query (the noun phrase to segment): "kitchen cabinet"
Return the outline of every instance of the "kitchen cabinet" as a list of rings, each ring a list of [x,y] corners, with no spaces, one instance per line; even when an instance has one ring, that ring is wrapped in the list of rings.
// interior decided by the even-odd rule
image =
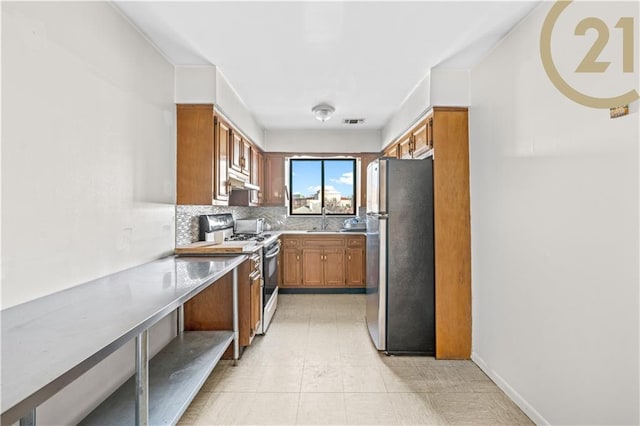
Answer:
[[[246,140],[236,131],[232,130],[230,141],[229,154],[229,168],[234,171],[244,175],[249,176],[251,171],[251,144]]]
[[[285,206],[286,197],[285,192],[285,159],[284,154],[274,153],[267,153],[264,154],[264,184],[265,188],[262,195],[264,196],[263,205],[268,206]]]
[[[359,235],[285,235],[281,236],[283,244],[283,287],[312,288],[338,288],[348,286],[363,287],[365,283],[365,235]]]
[[[215,116],[215,137],[216,141],[215,145],[214,158],[215,168],[214,191],[213,196],[215,201],[227,203],[230,189],[228,181],[228,161],[229,143],[231,132],[230,127],[222,118]]]
[[[424,120],[411,130],[411,146],[412,144],[411,151],[412,158],[417,158],[419,157],[431,149],[429,145],[428,132],[429,121],[431,117]]]
[[[342,236],[324,235],[324,236],[315,235],[301,238],[302,252],[303,263],[302,261],[303,286],[320,286],[339,287],[345,285],[344,254],[345,238]]]
[[[207,330],[225,330],[232,326],[232,274],[227,274],[214,286],[210,286],[184,304],[184,318],[185,330],[191,331],[196,330],[200,331]],[[245,347],[250,345],[258,328],[260,319],[260,279],[251,279],[250,274],[254,266],[254,260],[247,260],[238,267],[238,305],[239,347]],[[229,360],[231,347],[225,354],[225,358]]]
[[[347,247],[345,251],[346,269],[346,278],[345,282],[347,286],[363,286],[365,283],[366,270],[365,259],[365,237],[362,236],[347,237]]]
[[[404,135],[400,140],[398,144],[398,158],[403,159],[408,159],[413,158],[412,153],[413,151],[412,146],[411,133]]]
[[[282,252],[282,280],[281,282],[283,286],[296,286],[301,284],[301,275],[302,267],[300,248],[300,239],[296,237],[283,236],[281,236]]]
[[[436,340],[436,357],[450,359],[469,359],[471,349],[471,273],[470,228],[469,173],[468,131],[468,112],[466,108],[434,107],[432,114],[432,138],[434,158],[434,222],[435,244]]]
[[[249,299],[250,303],[249,326],[249,345],[260,327],[262,306],[261,301],[261,294],[262,276],[250,278],[250,292]]]
[[[303,286],[345,286],[344,260],[344,250],[342,247],[338,248],[317,248],[306,248],[302,249],[302,282]],[[318,243],[317,241],[309,241],[309,245],[314,245]]]
[[[227,155],[230,127],[222,120],[214,115],[213,105],[192,105],[182,104],[177,106],[177,204],[197,205],[226,204],[228,199],[227,174]]]
[[[250,182],[253,184],[258,186],[261,190],[251,190],[251,203],[255,205],[261,205],[263,202],[263,197],[262,195],[264,190],[263,185],[264,161],[262,152],[258,149],[254,147],[251,147],[251,177]]]
[[[383,156],[385,157],[398,158],[398,145],[397,143],[393,143],[383,152]]]
[[[324,259],[323,250],[319,248],[308,248],[303,250],[302,251],[302,284],[305,285],[319,286],[324,284],[324,265],[323,261]]]

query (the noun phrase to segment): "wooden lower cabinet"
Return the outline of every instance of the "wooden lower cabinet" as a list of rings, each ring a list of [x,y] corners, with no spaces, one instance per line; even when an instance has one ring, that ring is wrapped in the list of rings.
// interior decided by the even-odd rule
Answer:
[[[352,287],[363,287],[365,283],[365,235],[352,235],[348,236],[340,235],[320,235],[306,236],[285,234],[281,236],[284,248],[282,261],[283,279],[282,284],[283,288],[339,288],[347,286]]]
[[[284,286],[296,286],[301,284],[301,270],[300,251],[297,249],[287,248],[283,249],[282,262],[282,280],[281,284]]]
[[[228,330],[233,328],[232,293],[232,272],[230,272],[184,304],[184,317],[185,331],[220,330]],[[251,280],[249,276],[252,269],[251,261],[247,260],[238,267],[238,294],[239,344],[241,348],[250,345],[256,332],[260,319],[260,280]],[[231,345],[224,355],[224,359],[232,359],[233,349]]]
[[[346,248],[346,286],[361,286],[365,281],[365,266],[364,248]]]

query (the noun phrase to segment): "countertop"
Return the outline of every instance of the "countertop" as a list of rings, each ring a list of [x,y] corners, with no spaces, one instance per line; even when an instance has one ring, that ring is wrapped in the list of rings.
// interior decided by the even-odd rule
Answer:
[[[280,231],[270,231],[273,233],[278,233],[278,235],[288,234],[295,235],[355,235],[366,235],[366,230],[350,231],[319,231],[314,230],[310,231],[306,230],[282,230]]]
[[[150,327],[186,301],[235,268],[248,258],[244,254],[232,257],[167,257],[135,267],[56,293],[0,311],[2,339],[2,423],[12,423],[43,402],[145,329]]]

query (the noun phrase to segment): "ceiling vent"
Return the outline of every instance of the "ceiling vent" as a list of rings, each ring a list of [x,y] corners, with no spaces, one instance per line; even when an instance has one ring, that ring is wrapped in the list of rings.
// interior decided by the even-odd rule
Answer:
[[[365,120],[364,118],[360,118],[356,119],[344,119],[344,124],[353,125],[359,124],[363,124]]]

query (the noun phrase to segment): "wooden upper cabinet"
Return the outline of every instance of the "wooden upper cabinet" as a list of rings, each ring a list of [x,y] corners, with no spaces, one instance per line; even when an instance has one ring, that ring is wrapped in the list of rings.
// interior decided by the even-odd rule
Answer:
[[[412,157],[416,158],[425,153],[430,149],[428,142],[428,119],[425,119],[411,131],[412,145]]]
[[[214,122],[213,105],[177,105],[177,204],[188,204],[211,205],[213,200],[214,176]]]
[[[246,140],[236,131],[232,130],[229,149],[229,166],[231,170],[238,172],[247,176],[249,176],[251,172],[251,144]]]
[[[388,157],[394,158],[398,158],[398,145],[396,144],[392,144],[391,146],[387,147],[388,148],[384,151],[383,156]]]
[[[400,140],[398,144],[398,158],[404,159],[408,159],[413,158],[412,140],[411,133],[409,133]]]
[[[263,185],[264,165],[264,161],[262,152],[258,149],[254,147],[251,147],[251,183],[260,187],[259,191],[253,190],[251,193],[251,203],[258,205],[262,204],[263,200],[262,194],[264,190]]]
[[[228,199],[227,178],[227,149],[230,128],[226,123],[214,115],[213,105],[193,105],[179,104],[177,108],[177,204],[190,205],[197,205],[226,204]]]
[[[252,147],[250,143],[246,140],[242,138],[242,146],[241,169],[241,173],[245,174],[249,177],[252,169],[251,161],[252,163]]]
[[[263,205],[268,206],[285,206],[285,169],[284,171],[285,158],[283,154],[273,154],[268,152],[264,154],[264,165],[265,169],[264,176]]]
[[[221,202],[228,202],[229,192],[228,175],[229,142],[231,134],[231,128],[225,121],[218,117],[215,118],[215,134],[216,138],[215,147],[215,184],[214,199]]]
[[[243,141],[241,136],[236,132],[232,130],[231,133],[229,147],[229,159],[228,163],[231,170],[238,172],[242,172]]]

